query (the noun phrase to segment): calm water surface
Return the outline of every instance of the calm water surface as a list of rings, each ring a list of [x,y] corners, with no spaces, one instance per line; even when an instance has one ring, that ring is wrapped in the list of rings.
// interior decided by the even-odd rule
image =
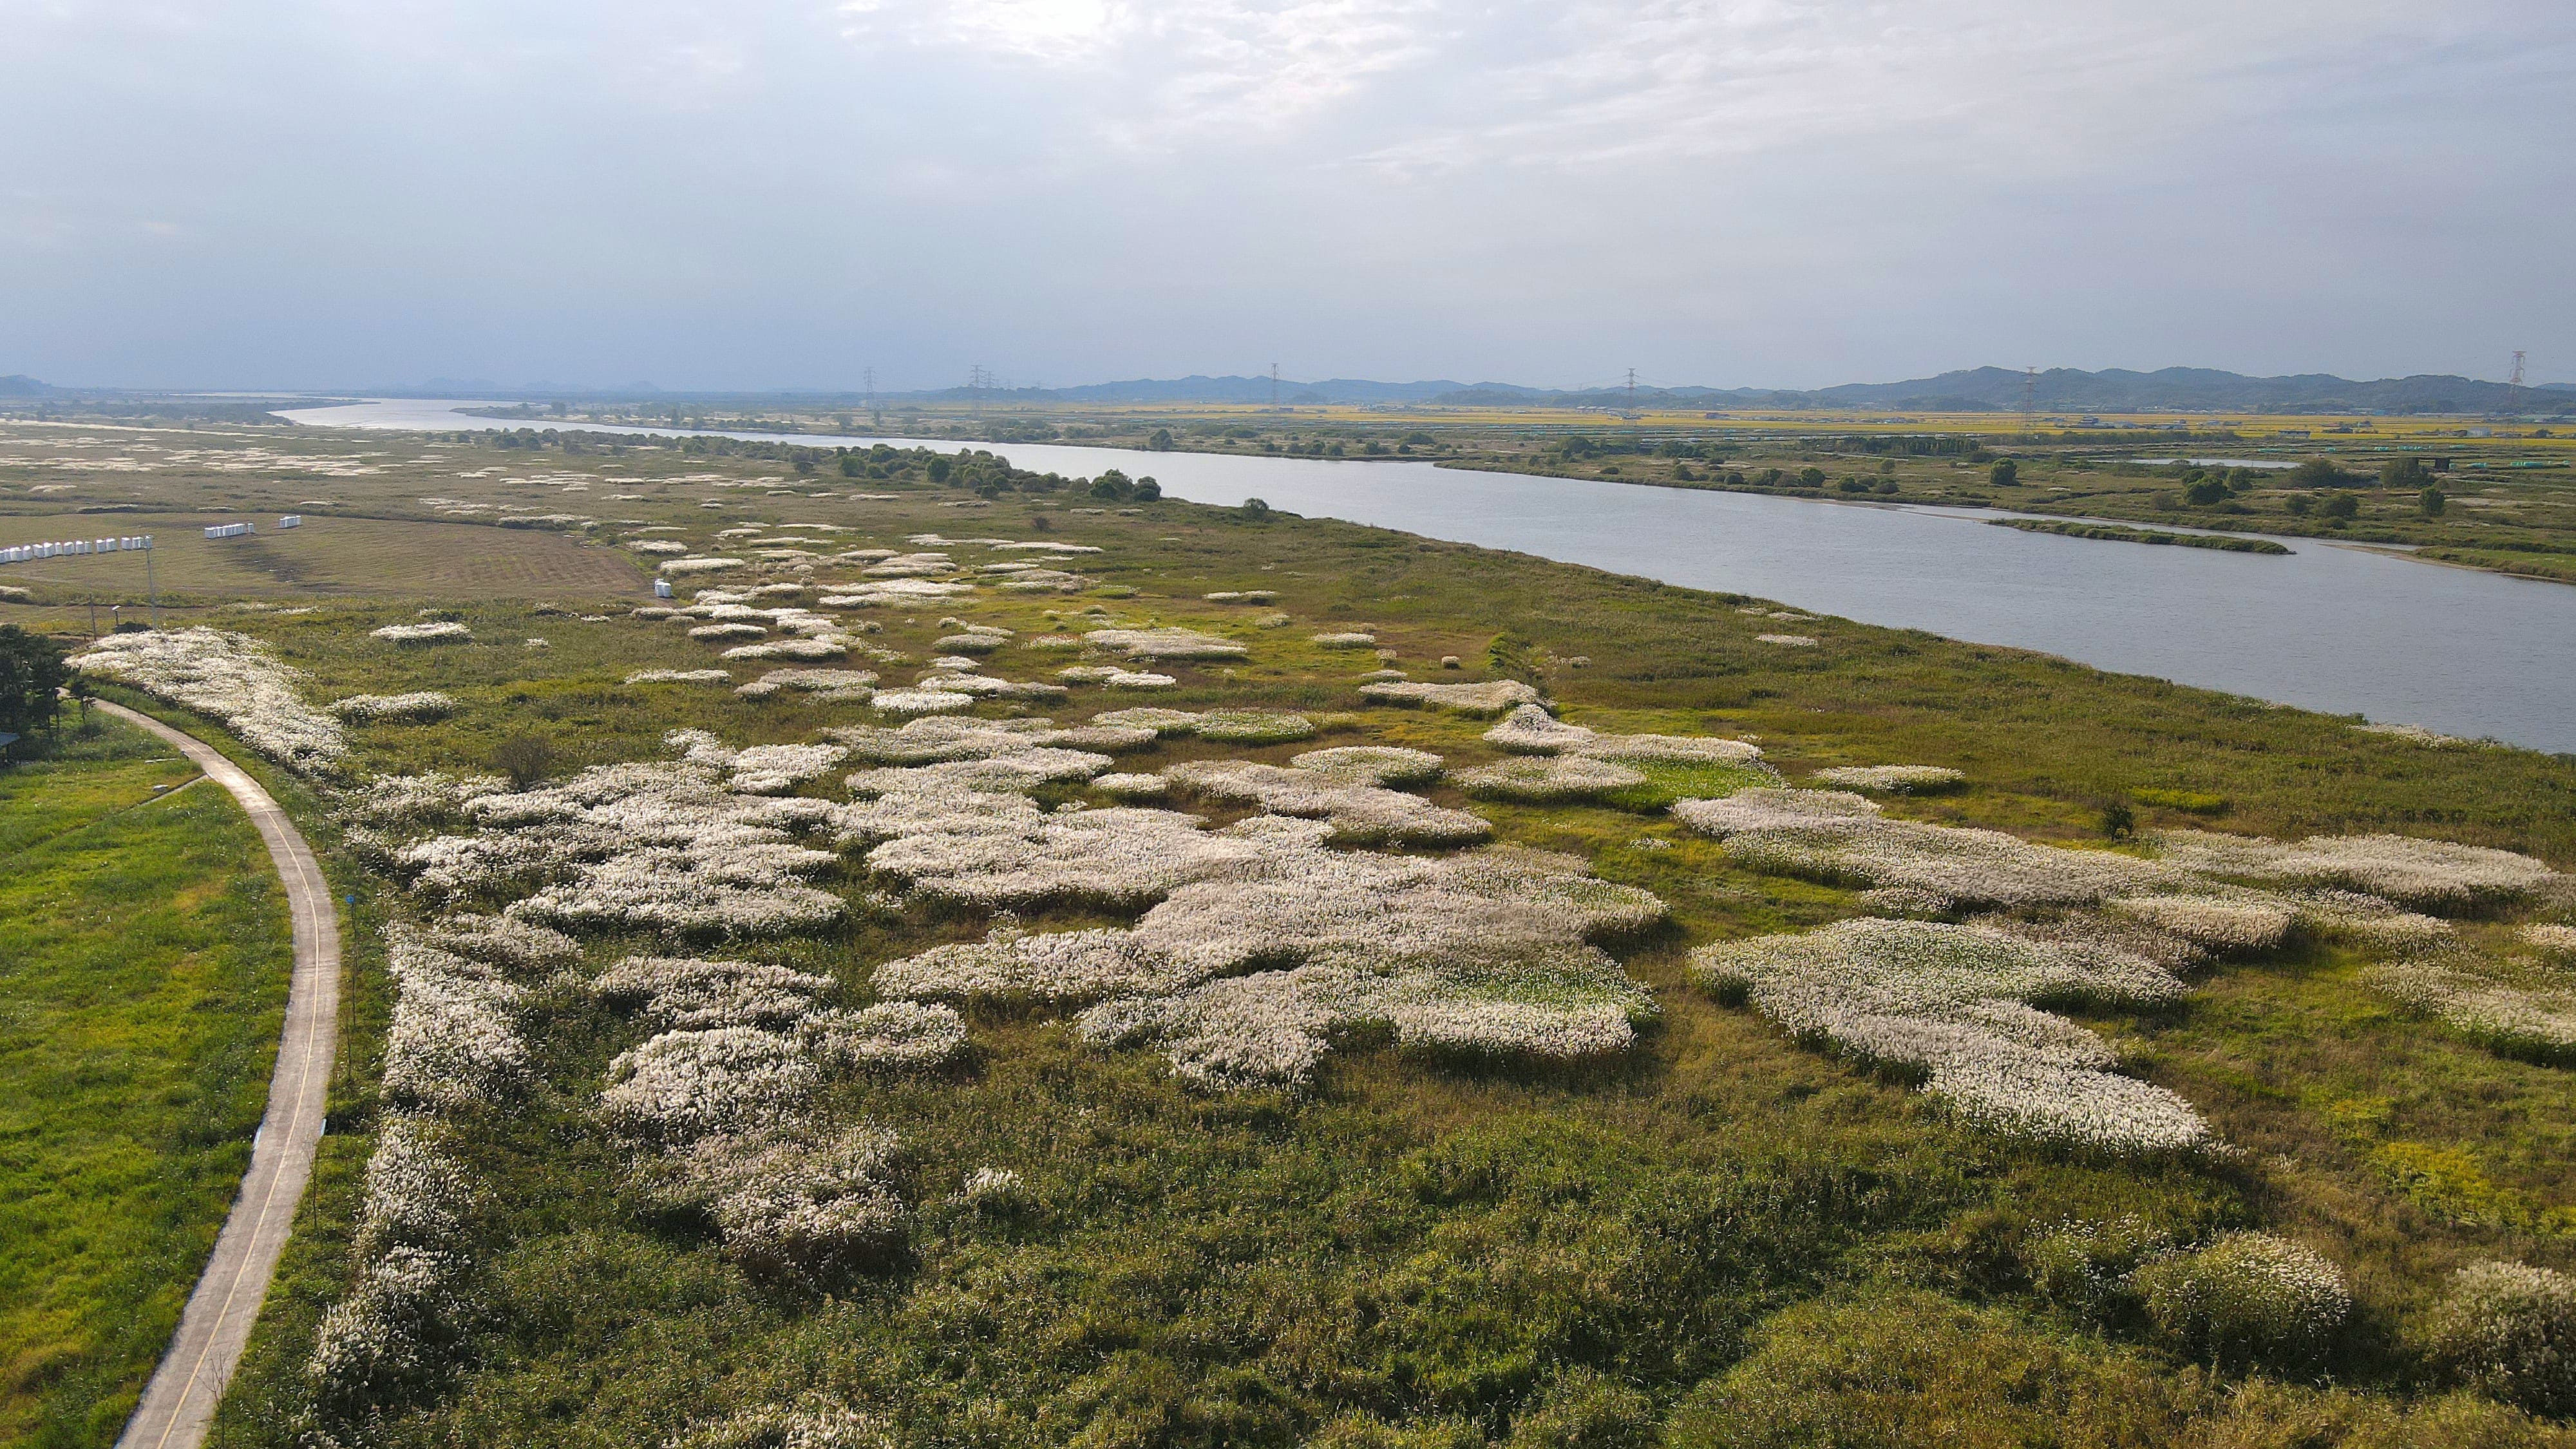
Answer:
[[[1695,588],[1744,593],[1825,614],[2059,654],[2088,664],[2312,708],[2563,752],[2576,751],[2576,587],[2450,568],[2308,539],[2285,539],[2290,558],[2074,539],[1988,526],[1989,512],[1839,503],[1444,469],[1413,461],[1327,461],[932,441],[917,444],[948,451],[987,445],[1020,467],[1086,477],[1112,467],[1157,478],[1168,496],[1226,505],[1257,495],[1274,507],[1543,556]],[[402,400],[290,411],[283,415],[304,425],[450,431],[525,425],[459,415],[460,402]],[[914,440],[806,435],[794,440],[823,447]],[[591,429],[669,435],[685,429]]]

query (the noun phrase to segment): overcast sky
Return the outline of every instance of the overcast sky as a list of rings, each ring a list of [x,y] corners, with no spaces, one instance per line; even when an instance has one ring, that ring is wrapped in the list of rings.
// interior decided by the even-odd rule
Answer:
[[[725,0],[0,1],[0,371],[87,385],[341,387],[442,377],[720,388],[949,386],[978,363],[1019,384],[1224,372],[1510,381],[1818,385],[2002,365],[2501,375],[2514,348],[2530,350],[2535,380],[2576,380],[2576,12],[2571,0],[1822,0],[1656,0],[1627,4],[1443,0]]]

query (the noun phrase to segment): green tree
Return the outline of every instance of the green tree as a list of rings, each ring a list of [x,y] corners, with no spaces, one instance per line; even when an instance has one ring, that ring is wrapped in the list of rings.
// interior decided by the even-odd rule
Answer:
[[[2349,493],[2337,493],[2325,499],[2320,511],[2329,519],[2348,520],[2356,517],[2359,509],[2359,500]]]
[[[2359,480],[2329,458],[2310,458],[2299,464],[2289,472],[2286,482],[2291,486],[2302,488],[2334,488],[2347,487]]]
[[[1148,449],[1156,451],[1171,451],[1175,445],[1174,437],[1169,428],[1157,428],[1150,436],[1147,443]]]
[[[1991,485],[2001,487],[2012,487],[2019,484],[2017,462],[2008,458],[1995,462],[1990,471],[1989,477]]]
[[[2425,517],[2437,517],[2442,515],[2446,509],[2447,499],[2443,491],[2438,487],[2428,483],[2421,488],[2418,496],[2419,506]]]
[[[36,634],[15,625],[0,625],[0,730],[23,735],[41,727],[51,730],[60,709],[58,691],[70,677],[62,648],[47,636]]]
[[[2420,459],[2410,457],[2388,462],[2379,470],[2382,487],[2397,491],[2416,491],[2428,488],[2433,484],[2433,476]]]

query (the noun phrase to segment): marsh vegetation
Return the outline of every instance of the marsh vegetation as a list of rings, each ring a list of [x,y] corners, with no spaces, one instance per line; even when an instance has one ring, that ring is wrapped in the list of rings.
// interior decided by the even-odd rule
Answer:
[[[2563,1443],[2561,1378],[2576,1111],[2547,1032],[2562,1023],[2576,766],[2522,750],[2441,748],[2324,717],[2016,654],[1337,523],[1094,492],[993,459],[582,440],[550,451],[441,440],[442,489],[394,468],[341,482],[336,507],[404,513],[424,495],[582,520],[549,535],[628,570],[626,588],[532,598],[320,595],[180,610],[165,633],[109,637],[88,659],[101,688],[226,727],[298,774],[344,868],[376,883],[325,1164],[218,1436],[221,1443],[1795,1443],[1838,1438],[2012,1442],[2049,1428],[2104,1442]],[[438,526],[507,540],[470,510]]]

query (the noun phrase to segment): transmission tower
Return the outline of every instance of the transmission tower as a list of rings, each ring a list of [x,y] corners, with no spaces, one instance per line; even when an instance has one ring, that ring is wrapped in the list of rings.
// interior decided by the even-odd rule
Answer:
[[[2509,415],[2518,415],[2522,408],[2522,396],[2525,382],[2526,352],[2518,349],[2513,352],[2511,369],[2506,391],[2505,412]]]
[[[1632,417],[1637,413],[1636,398],[1637,378],[1635,369],[1631,367],[1626,370],[1627,411]]]
[[[2022,430],[2026,435],[2036,431],[2036,392],[2038,381],[2038,368],[2026,366],[2023,393],[2022,418]]]
[[[874,387],[874,372],[872,367],[863,370],[865,398],[868,408],[873,412],[875,408]]]
[[[1275,362],[1270,365],[1269,375],[1270,391],[1270,409],[1275,412],[1279,405],[1279,365]]]

